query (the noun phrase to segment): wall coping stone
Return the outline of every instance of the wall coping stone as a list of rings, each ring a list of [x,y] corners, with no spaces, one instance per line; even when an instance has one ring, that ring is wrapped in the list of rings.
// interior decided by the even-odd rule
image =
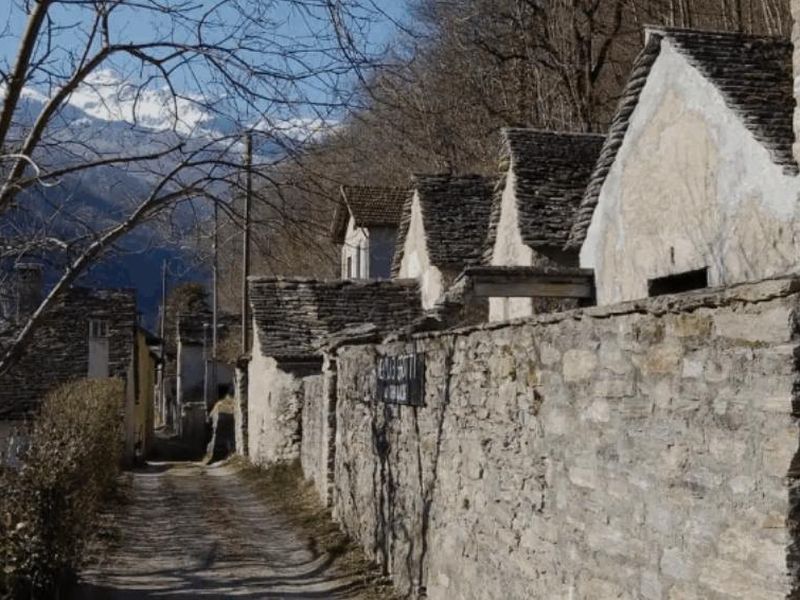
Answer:
[[[469,334],[482,331],[492,331],[523,326],[555,324],[569,320],[596,319],[606,319],[624,315],[647,314],[656,316],[692,312],[702,308],[719,308],[736,304],[757,304],[800,293],[800,272],[751,282],[670,295],[648,298],[601,306],[584,307],[561,312],[545,313],[506,321],[485,323],[451,329],[410,333],[398,330],[383,337],[382,342],[387,343],[431,339]],[[333,346],[329,347],[330,351],[345,347],[353,347],[375,344],[375,338],[362,339],[357,338],[350,340],[340,340]]]

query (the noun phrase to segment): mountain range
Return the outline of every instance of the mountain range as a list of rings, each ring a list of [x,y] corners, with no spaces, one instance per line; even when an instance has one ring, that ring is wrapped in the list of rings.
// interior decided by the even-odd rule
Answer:
[[[138,90],[127,84],[110,71],[99,71],[73,94],[54,120],[46,135],[48,143],[35,159],[45,167],[55,168],[78,163],[90,156],[124,156],[156,152],[181,142],[195,148],[226,137],[229,143],[238,130],[236,123],[201,110],[188,99],[174,100],[167,88]],[[117,222],[151,191],[160,173],[167,172],[176,165],[172,156],[125,169],[115,166],[96,167],[64,178],[53,185],[33,187],[20,196],[17,207],[0,222],[3,237],[22,231],[41,231],[46,227],[59,239],[69,239],[105,228]],[[142,323],[153,327],[160,303],[162,261],[168,261],[171,285],[187,280],[208,282],[209,271],[196,238],[186,240],[187,231],[203,229],[208,233],[211,209],[208,203],[193,202],[179,206],[157,225],[144,225],[130,233],[106,256],[81,277],[80,284],[102,287],[136,287]],[[14,119],[20,132],[32,123],[48,100],[48,96],[33,89],[25,89]],[[257,155],[275,158],[282,152],[279,146],[267,140],[256,147]],[[58,264],[70,259],[67,253],[48,262],[48,280],[58,277]],[[234,144],[231,151],[239,152],[242,148]]]

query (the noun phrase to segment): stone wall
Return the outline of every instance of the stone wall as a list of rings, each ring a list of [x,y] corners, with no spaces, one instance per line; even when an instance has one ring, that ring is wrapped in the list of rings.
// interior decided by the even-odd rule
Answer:
[[[262,466],[299,459],[302,427],[302,409],[304,397],[303,379],[320,371],[321,361],[312,359],[308,362],[291,363],[279,362],[272,358],[256,353],[251,359],[248,366],[247,387],[247,453],[252,463]]]
[[[304,475],[313,482],[319,496],[325,505],[330,505],[335,453],[336,411],[336,365],[328,360],[323,374],[306,377],[304,381],[304,400],[302,410],[301,464]]]
[[[307,478],[313,481],[320,498],[325,498],[327,494],[326,486],[321,485],[327,471],[323,461],[323,456],[327,441],[324,423],[326,411],[324,407],[326,403],[323,393],[325,375],[308,376],[304,381],[304,398],[302,410],[302,425],[301,464],[303,472]]]
[[[426,592],[430,599],[587,598],[703,599],[787,597],[797,581],[797,529],[790,518],[797,487],[791,467],[798,457],[798,430],[792,408],[797,379],[799,280],[778,280],[705,294],[694,294],[536,317],[527,321],[415,338],[411,341],[339,349],[334,514],[345,530],[388,570],[402,592]],[[425,407],[396,407],[375,402],[375,357],[407,351],[413,342],[426,358]]]
[[[248,456],[248,442],[247,438],[248,428],[248,409],[247,402],[248,380],[248,368],[245,361],[241,361],[236,366],[234,377],[234,425],[235,429],[234,433],[236,453],[242,456]]]
[[[29,345],[14,368],[0,377],[0,419],[22,419],[34,412],[49,391],[67,382],[86,377],[89,373],[89,323],[91,319],[105,320],[108,325],[108,376],[126,379],[134,362],[137,316],[134,290],[118,289],[93,289],[76,287],[68,290],[50,309],[33,335]]]

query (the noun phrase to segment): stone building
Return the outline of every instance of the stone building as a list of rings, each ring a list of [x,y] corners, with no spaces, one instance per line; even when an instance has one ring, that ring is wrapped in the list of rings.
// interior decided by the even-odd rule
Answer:
[[[386,332],[407,324],[420,315],[419,290],[415,281],[317,281],[302,279],[251,277],[250,282],[250,300],[253,319],[253,338],[247,378],[247,441],[248,455],[255,464],[267,464],[299,458],[304,387],[307,378],[320,374],[323,362],[322,341],[326,336],[354,327],[367,326]]]
[[[582,203],[566,248],[580,253],[580,266],[595,271],[598,303],[603,304],[692,289],[751,281],[796,271],[800,249],[800,216],[798,168],[794,155],[792,43],[782,38],[668,29],[648,29],[644,51],[638,57]]]
[[[391,267],[394,254],[398,228],[408,191],[398,188],[355,186],[341,186],[341,201],[337,207],[332,228],[332,240],[341,247],[341,279],[388,279],[391,275]]]
[[[416,175],[413,181],[413,191],[408,197],[404,207],[392,269],[393,276],[402,279],[410,278],[419,280],[423,309],[433,309],[441,300],[464,268],[480,264],[490,219],[495,183],[492,179],[475,175],[460,176],[446,175]]]
[[[39,405],[48,392],[67,382],[82,378],[118,377],[126,381],[125,405],[120,407],[124,423],[124,460],[130,464],[137,453],[145,454],[148,450],[153,417],[153,374],[148,372],[154,365],[144,357],[149,354],[146,337],[138,330],[135,291],[126,289],[97,289],[74,287],[63,294],[46,314],[27,349],[12,370],[0,378],[0,437],[4,437],[11,429],[24,430],[24,423],[34,416]],[[41,299],[41,289],[37,292],[32,286],[41,282],[40,278],[26,278],[31,287],[25,294],[30,299],[17,314],[20,319],[26,318]]]
[[[508,284],[534,283],[536,275],[549,271],[557,272],[578,267],[578,251],[563,249],[572,227],[575,211],[580,203],[602,147],[604,137],[599,135],[540,131],[531,129],[510,128],[502,130],[501,177],[500,189],[494,198],[484,258],[485,265],[496,267],[516,267],[506,271]],[[536,312],[534,304],[543,309],[541,300],[528,297],[498,297],[489,299],[489,316],[492,321],[528,316]]]

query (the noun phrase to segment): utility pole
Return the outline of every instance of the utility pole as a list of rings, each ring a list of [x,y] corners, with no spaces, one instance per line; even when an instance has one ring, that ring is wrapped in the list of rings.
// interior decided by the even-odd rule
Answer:
[[[161,373],[160,390],[160,404],[162,424],[169,426],[171,425],[167,408],[166,397],[166,305],[167,292],[166,290],[167,280],[167,259],[162,260],[162,276],[160,334]]]
[[[212,402],[216,402],[218,398],[217,364],[218,338],[218,205],[214,201],[214,219],[213,242],[212,290],[212,344],[211,359],[212,361],[211,376]]]
[[[244,201],[244,209],[242,271],[242,303],[241,307],[242,321],[241,352],[243,356],[249,351],[248,340],[249,313],[248,280],[250,269],[250,214],[252,190],[252,132],[247,132],[246,137],[245,164],[246,174],[246,189]]]

